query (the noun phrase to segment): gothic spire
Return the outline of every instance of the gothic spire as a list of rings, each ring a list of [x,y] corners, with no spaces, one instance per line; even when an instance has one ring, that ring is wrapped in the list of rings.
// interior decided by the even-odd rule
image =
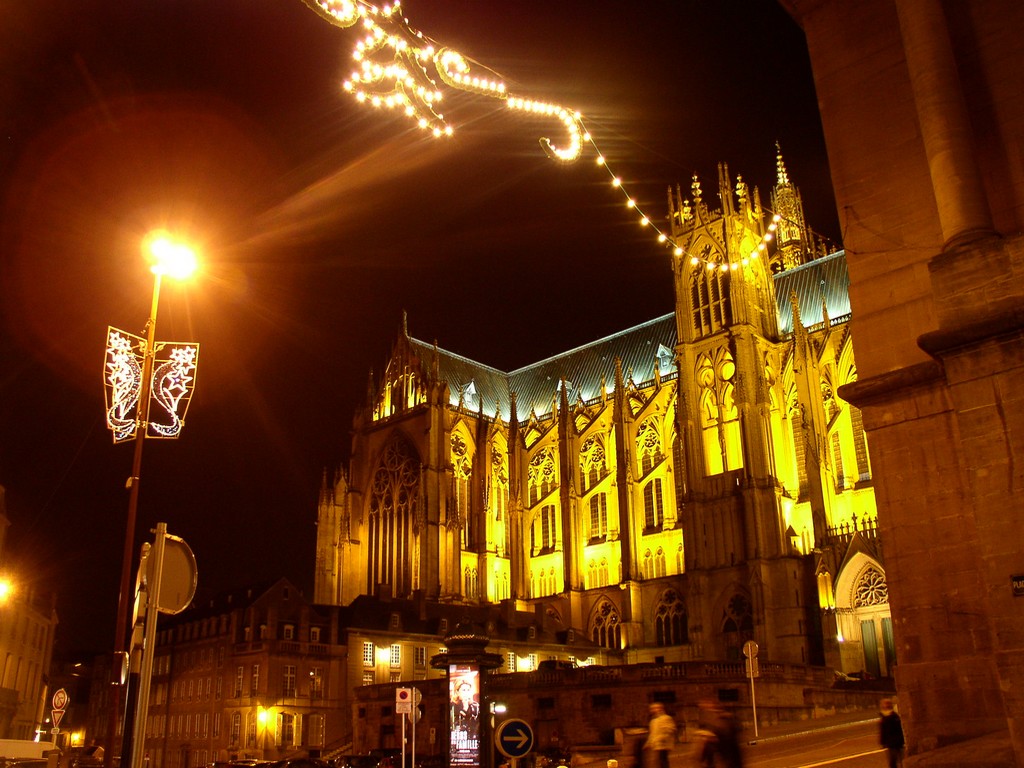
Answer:
[[[778,187],[790,184],[779,142],[777,141],[775,145],[776,147],[777,182]]]

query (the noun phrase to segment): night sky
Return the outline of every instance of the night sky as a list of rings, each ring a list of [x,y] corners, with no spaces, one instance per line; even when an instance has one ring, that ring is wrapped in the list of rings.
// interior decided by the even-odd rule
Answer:
[[[189,234],[201,248],[205,271],[185,287],[164,281],[157,338],[201,343],[197,386],[183,435],[177,441],[148,441],[144,450],[137,539],[163,521],[196,552],[201,593],[287,575],[311,596],[316,503],[322,472],[347,459],[352,410],[364,402],[369,370],[380,371],[407,311],[410,334],[502,370],[514,369],[672,311],[669,253],[625,206],[591,149],[573,166],[547,159],[537,138],[561,139],[557,124],[508,112],[498,101],[452,95],[443,110],[457,131],[450,139],[432,140],[401,116],[359,105],[342,90],[357,33],[330,26],[298,0],[35,0],[0,4],[0,472],[11,525],[4,569],[59,598],[58,654],[111,651],[132,447],[113,444],[104,422],[103,357],[107,325],[142,334],[153,283],[139,248],[145,232],[162,225]],[[609,164],[654,223],[666,230],[666,188],[701,174],[706,200],[716,199],[716,163],[725,161],[769,202],[778,140],[815,230],[839,241],[821,129],[802,32],[772,0],[679,0],[638,4],[528,0],[407,0],[404,12],[415,29],[498,72],[516,93],[577,108]]]

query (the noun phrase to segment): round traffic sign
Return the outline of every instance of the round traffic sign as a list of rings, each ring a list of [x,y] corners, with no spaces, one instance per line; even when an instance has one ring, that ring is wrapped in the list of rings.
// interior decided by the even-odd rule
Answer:
[[[513,718],[504,721],[496,728],[494,739],[496,748],[505,756],[512,759],[524,757],[534,748],[534,734],[529,724],[520,719]]]
[[[51,703],[54,710],[65,710],[69,700],[69,696],[65,689],[61,688],[56,691],[53,695]]]

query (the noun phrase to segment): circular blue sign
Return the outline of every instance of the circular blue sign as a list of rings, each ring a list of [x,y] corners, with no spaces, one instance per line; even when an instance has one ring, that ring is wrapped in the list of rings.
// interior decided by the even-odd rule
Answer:
[[[495,730],[495,746],[503,755],[509,758],[520,758],[526,755],[534,748],[534,734],[529,724],[523,720],[514,718],[503,721]]]

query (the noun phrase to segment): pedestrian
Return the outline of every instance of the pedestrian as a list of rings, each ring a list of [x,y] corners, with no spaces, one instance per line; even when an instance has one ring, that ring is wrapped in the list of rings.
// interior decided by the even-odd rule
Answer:
[[[905,740],[901,719],[895,710],[892,699],[884,698],[880,702],[880,744],[886,749],[890,768],[900,768],[903,763],[903,756]]]
[[[645,745],[647,736],[647,732],[646,728],[635,728],[630,734],[634,739],[632,747],[633,761],[633,768],[644,768]]]
[[[701,731],[705,736],[700,758],[701,765],[712,767],[716,765],[716,756],[726,768],[743,768],[743,757],[740,742],[740,730],[738,722],[732,712],[713,701],[705,701],[700,704],[700,721]]]
[[[650,705],[649,710],[651,718],[649,724],[648,735],[644,748],[654,753],[656,762],[648,768],[669,768],[669,755],[675,743],[676,733],[676,724],[673,718],[667,714],[663,704],[656,702]]]

